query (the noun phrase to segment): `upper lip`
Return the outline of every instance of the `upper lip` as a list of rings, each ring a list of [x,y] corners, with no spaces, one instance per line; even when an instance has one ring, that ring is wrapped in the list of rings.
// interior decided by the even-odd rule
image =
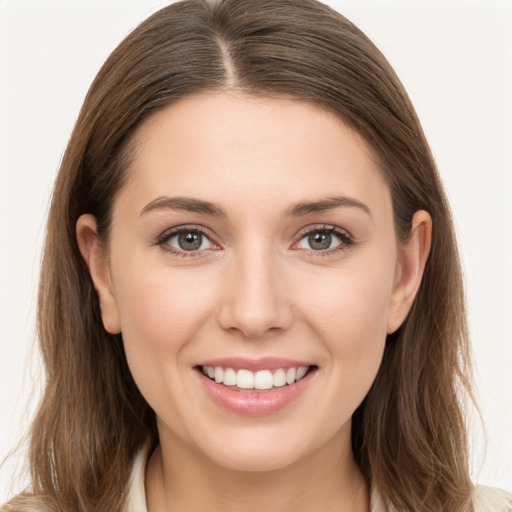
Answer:
[[[250,371],[267,370],[273,370],[281,368],[301,367],[307,367],[312,365],[312,362],[269,356],[255,359],[240,357],[220,358],[202,361],[196,366],[207,366],[240,369],[246,369]]]

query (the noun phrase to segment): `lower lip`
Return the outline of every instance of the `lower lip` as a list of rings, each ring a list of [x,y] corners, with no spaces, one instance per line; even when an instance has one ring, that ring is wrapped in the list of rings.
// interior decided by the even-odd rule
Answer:
[[[244,415],[259,416],[271,414],[284,408],[299,397],[306,389],[316,371],[310,371],[307,375],[297,382],[270,390],[262,392],[236,391],[214,381],[197,371],[198,376],[203,387],[208,395],[219,405],[223,408],[231,412]]]

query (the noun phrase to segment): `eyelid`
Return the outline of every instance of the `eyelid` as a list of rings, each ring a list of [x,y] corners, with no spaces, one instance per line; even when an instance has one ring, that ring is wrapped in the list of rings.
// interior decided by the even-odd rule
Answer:
[[[195,256],[213,250],[217,250],[221,249],[221,246],[214,235],[207,229],[204,226],[192,224],[182,224],[184,225],[175,226],[167,229],[157,237],[153,245],[159,245],[167,251],[174,254],[185,256]],[[193,231],[201,233],[204,236],[213,244],[219,248],[212,248],[194,251],[183,251],[169,245],[167,249],[163,246],[169,239],[183,232],[187,232],[188,231],[193,232]]]
[[[197,256],[208,252],[212,250],[218,250],[222,248],[215,235],[208,229],[203,226],[194,224],[184,224],[169,228],[160,234],[152,245],[160,245],[167,251],[176,255],[189,256]],[[291,249],[304,251],[312,253],[316,255],[327,255],[347,248],[356,244],[354,237],[347,230],[331,224],[314,224],[301,228],[296,234]],[[162,246],[172,237],[184,231],[197,231],[207,238],[210,242],[218,247],[213,249],[206,249],[194,251],[183,251],[175,248],[169,245],[167,249]],[[322,231],[332,233],[338,237],[342,243],[332,249],[320,250],[297,249],[296,245],[305,237],[316,231]]]
[[[295,249],[298,250],[304,250],[317,255],[326,255],[346,248],[355,245],[356,242],[352,234],[345,229],[339,227],[331,224],[312,224],[314,225],[309,225],[301,229],[295,236],[295,241],[292,245],[292,249],[306,236],[307,236],[314,232],[321,231],[330,233],[338,236],[342,243],[334,248],[319,251],[319,250]]]

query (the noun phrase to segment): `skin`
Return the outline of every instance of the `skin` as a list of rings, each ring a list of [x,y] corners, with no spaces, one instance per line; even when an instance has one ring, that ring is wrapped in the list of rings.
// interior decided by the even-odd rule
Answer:
[[[350,444],[351,416],[369,390],[380,365],[387,334],[396,330],[406,317],[419,286],[430,244],[431,220],[425,211],[415,213],[411,238],[405,246],[398,246],[394,231],[390,192],[364,141],[335,116],[312,105],[287,99],[261,99],[233,92],[202,94],[185,99],[153,115],[138,131],[136,155],[128,181],[115,199],[108,250],[97,241],[95,218],[84,214],[77,223],[77,237],[100,299],[104,327],[110,332],[123,334],[128,363],[139,388],[157,415],[160,444],[148,463],[146,478],[148,512],[172,510],[369,511],[369,489],[353,459]],[[306,360],[319,367],[303,393],[283,410],[256,418],[227,411],[213,402],[198,383],[197,364],[202,360],[237,356],[251,358],[273,356]],[[200,251],[181,251],[176,236],[159,245],[157,241],[167,229],[182,226],[201,227],[207,234]],[[223,209],[223,216],[166,207],[148,208],[157,198],[178,196],[208,201]],[[333,205],[320,211],[289,213],[296,203],[324,201],[341,195],[365,206]],[[312,248],[307,235],[326,226],[340,228],[343,237],[331,233],[331,246],[324,251]]]

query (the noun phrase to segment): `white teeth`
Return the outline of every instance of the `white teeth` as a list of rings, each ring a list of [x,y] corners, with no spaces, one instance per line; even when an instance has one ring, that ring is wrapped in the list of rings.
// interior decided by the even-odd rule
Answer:
[[[278,369],[273,375],[273,386],[276,387],[281,387],[285,385],[286,385],[286,375],[284,369]]]
[[[224,372],[222,368],[220,367],[215,367],[214,372],[214,377],[216,382],[219,383],[223,382],[223,376]]]
[[[232,368],[227,368],[208,366],[202,366],[202,372],[217,383],[221,383],[227,386],[236,386],[242,389],[247,389],[268,390],[274,387],[281,387],[287,384],[290,385],[300,380],[307,374],[309,367],[305,366],[296,368],[292,367],[286,369],[281,368],[274,371],[268,370],[261,370],[254,372],[244,369],[236,371]]]
[[[231,368],[225,368],[224,373],[223,384],[227,386],[235,386],[237,382],[237,375],[235,371]]]
[[[286,380],[287,384],[292,384],[296,379],[296,369],[294,368],[289,368],[286,373]]]
[[[254,388],[262,390],[267,389],[271,389],[273,386],[273,378],[272,373],[268,370],[262,370],[255,373],[254,379]]]
[[[254,388],[254,374],[250,371],[242,369],[237,371],[237,387],[244,389],[249,389]]]
[[[297,381],[304,377],[308,370],[308,367],[299,367],[297,370],[296,377],[296,381]]]

